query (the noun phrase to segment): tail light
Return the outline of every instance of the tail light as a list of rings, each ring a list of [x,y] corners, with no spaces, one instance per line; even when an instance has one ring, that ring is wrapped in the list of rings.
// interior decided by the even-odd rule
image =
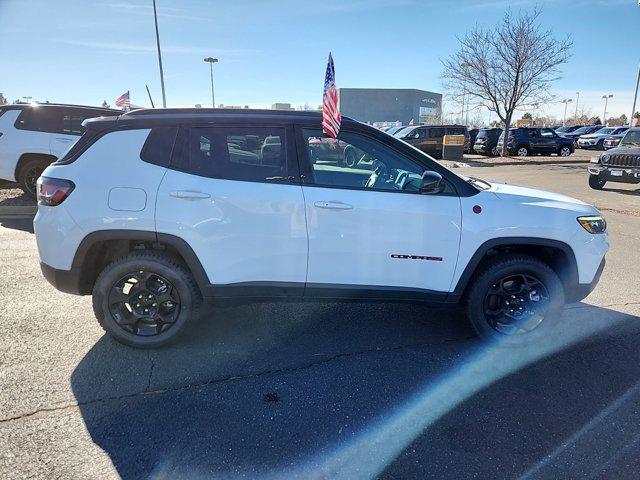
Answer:
[[[37,197],[39,205],[52,206],[56,206],[61,204],[71,193],[75,189],[75,184],[69,180],[46,177],[40,177],[37,182]]]

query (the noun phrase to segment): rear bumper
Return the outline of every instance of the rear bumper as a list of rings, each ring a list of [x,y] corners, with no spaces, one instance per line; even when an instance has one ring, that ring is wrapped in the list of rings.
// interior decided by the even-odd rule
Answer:
[[[594,290],[598,283],[606,263],[605,258],[603,258],[594,276],[593,280],[589,283],[585,284],[579,283],[574,286],[571,290],[565,293],[566,298],[565,299],[566,303],[571,303],[580,301],[585,298]]]
[[[48,282],[57,289],[63,292],[79,295],[84,295],[80,288],[80,272],[74,269],[70,270],[63,270],[52,267],[43,262],[40,262],[41,271]]]

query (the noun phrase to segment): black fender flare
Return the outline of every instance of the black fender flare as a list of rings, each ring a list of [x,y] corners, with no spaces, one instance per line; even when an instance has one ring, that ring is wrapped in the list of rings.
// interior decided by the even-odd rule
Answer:
[[[481,262],[487,253],[492,249],[503,247],[534,246],[549,247],[561,250],[565,254],[568,264],[568,271],[564,280],[567,298],[571,298],[578,285],[578,273],[576,257],[573,250],[567,243],[557,240],[533,237],[501,237],[486,241],[478,247],[467,264],[454,289],[447,297],[447,302],[457,302],[461,300],[470,281]]]

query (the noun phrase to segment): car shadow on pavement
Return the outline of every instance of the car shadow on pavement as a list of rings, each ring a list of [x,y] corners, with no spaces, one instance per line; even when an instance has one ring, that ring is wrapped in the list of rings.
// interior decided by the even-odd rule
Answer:
[[[121,478],[374,478],[510,478],[546,471],[558,465],[572,473],[570,454],[586,456],[585,466],[601,465],[615,452],[605,448],[611,440],[588,432],[575,440],[580,448],[558,450],[640,380],[640,351],[637,347],[638,317],[580,303],[567,310],[557,333],[547,341],[519,349],[487,344],[476,339],[458,310],[442,310],[407,304],[269,304],[209,308],[200,323],[176,346],[151,352],[125,348],[104,335],[88,352],[72,374],[71,385],[87,429],[94,443],[107,453]],[[638,421],[626,427],[624,442],[638,439],[640,428]],[[613,408],[612,415],[594,425],[594,432],[615,420],[622,411]],[[600,442],[595,454],[577,441]]]
[[[34,233],[33,221],[33,217],[25,218],[12,218],[0,217],[0,226],[11,229],[24,231],[30,233]]]

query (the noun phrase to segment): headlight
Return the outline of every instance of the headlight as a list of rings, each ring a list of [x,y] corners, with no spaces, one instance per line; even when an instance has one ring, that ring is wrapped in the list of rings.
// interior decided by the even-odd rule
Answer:
[[[610,158],[611,157],[607,154],[605,154],[600,157],[602,165],[603,164],[605,164],[609,162]]]
[[[586,216],[584,217],[578,217],[577,220],[582,226],[585,230],[592,234],[597,234],[606,232],[606,223],[605,219],[601,216]]]

